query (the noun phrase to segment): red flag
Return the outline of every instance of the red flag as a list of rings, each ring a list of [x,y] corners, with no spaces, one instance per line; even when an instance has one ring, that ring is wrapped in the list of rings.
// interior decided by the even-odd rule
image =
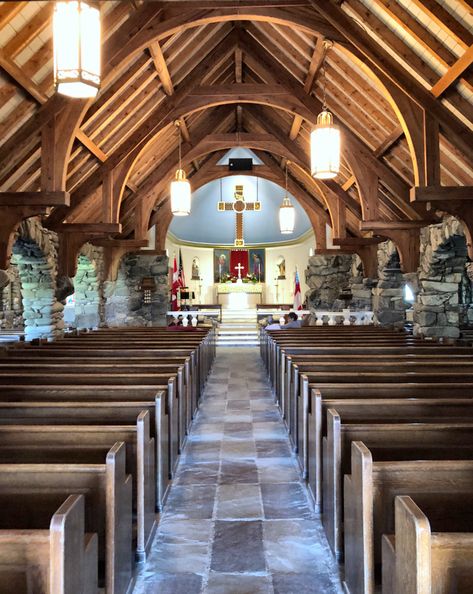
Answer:
[[[178,304],[178,300],[179,278],[179,274],[177,264],[176,257],[174,254],[173,268],[173,272],[171,292],[171,311],[175,311],[179,310]]]
[[[186,287],[185,277],[182,258],[181,249],[179,249],[179,264],[178,277],[179,287]]]
[[[293,308],[295,311],[302,310],[302,304],[301,291],[299,277],[297,269],[296,268],[295,281],[294,299]]]

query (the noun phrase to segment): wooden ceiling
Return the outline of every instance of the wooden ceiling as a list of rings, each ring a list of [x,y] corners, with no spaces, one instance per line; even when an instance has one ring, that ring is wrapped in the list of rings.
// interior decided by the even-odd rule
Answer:
[[[177,165],[177,134],[174,120],[182,122],[184,165],[194,189],[228,172],[216,164],[226,150],[236,145],[251,147],[265,164],[255,168],[257,174],[284,185],[284,164],[289,161],[290,191],[300,200],[315,226],[329,222],[338,237],[367,235],[360,221],[406,221],[435,220],[434,212],[408,198],[412,186],[473,186],[473,3],[469,0],[188,0],[164,2],[125,0],[100,2],[103,20],[103,84],[95,102],[62,98],[54,93],[52,66],[52,1],[2,2],[0,10],[0,193],[34,192],[55,189],[70,192],[70,206],[55,206],[48,219],[50,225],[77,223],[122,223],[120,238],[141,238],[150,224],[157,224],[163,239],[170,221],[168,187]],[[313,180],[309,172],[309,135],[324,96],[342,130],[343,154],[341,173],[332,183]],[[64,183],[45,188],[47,153],[65,155]],[[48,137],[47,129],[55,124],[55,135]]]

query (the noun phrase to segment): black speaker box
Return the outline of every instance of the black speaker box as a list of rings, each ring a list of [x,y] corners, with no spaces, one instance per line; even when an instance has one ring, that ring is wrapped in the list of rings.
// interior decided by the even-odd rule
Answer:
[[[233,159],[229,159],[229,171],[252,171],[252,164],[253,166],[252,158],[235,158]]]

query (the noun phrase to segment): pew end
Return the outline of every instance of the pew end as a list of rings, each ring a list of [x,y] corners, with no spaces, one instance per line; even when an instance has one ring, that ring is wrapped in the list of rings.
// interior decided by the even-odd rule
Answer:
[[[361,442],[354,441],[351,445],[351,476],[345,475],[345,484],[346,490],[344,500],[344,516],[345,520],[344,539],[345,581],[348,592],[355,593],[374,594],[374,565],[373,542],[373,487],[372,478],[373,460],[370,450]]]
[[[341,534],[342,514],[342,487],[341,464],[341,418],[335,409],[329,409],[327,412],[327,437],[322,439],[323,461],[323,480],[319,477],[318,491],[321,495],[323,514],[323,523],[329,543],[336,557],[340,560],[342,553],[342,538]]]
[[[433,532],[428,518],[410,496],[396,496],[395,501],[395,537],[385,536],[383,540],[383,594],[467,594],[473,591],[473,533],[445,533]],[[387,548],[386,541],[392,542],[392,551]]]

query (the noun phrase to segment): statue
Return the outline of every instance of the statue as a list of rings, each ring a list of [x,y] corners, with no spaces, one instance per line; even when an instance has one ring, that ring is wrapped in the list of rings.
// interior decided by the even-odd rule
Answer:
[[[200,270],[199,259],[195,256],[192,261],[192,280],[200,280]]]
[[[286,276],[285,271],[286,273],[285,264],[285,259],[283,256],[279,256],[277,260],[276,264],[278,268],[278,280],[285,280]]]

